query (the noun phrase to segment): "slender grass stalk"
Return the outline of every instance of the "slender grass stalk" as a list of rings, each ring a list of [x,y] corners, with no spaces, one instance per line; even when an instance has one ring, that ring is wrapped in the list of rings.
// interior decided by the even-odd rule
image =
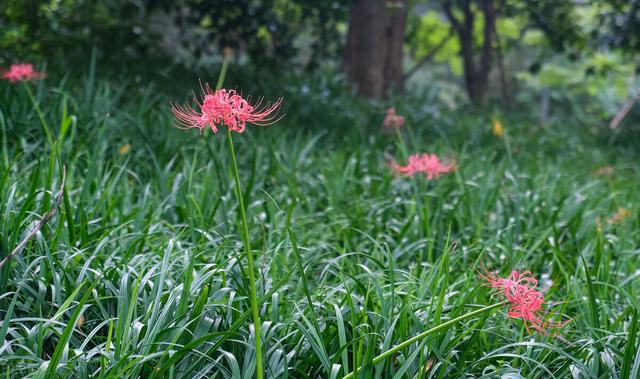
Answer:
[[[25,82],[22,83],[33,105],[35,111],[43,128],[46,135],[47,141],[50,147],[53,149],[53,135],[49,126],[44,117],[44,115],[39,106],[31,90],[29,85]]]
[[[509,136],[506,130],[504,130],[503,135],[503,139],[506,151],[509,164],[513,167],[514,162],[513,161],[511,146]]]
[[[257,376],[258,379],[263,379],[262,358],[261,335],[261,324],[258,309],[256,288],[253,257],[251,249],[249,231],[242,191],[236,160],[235,152],[232,139],[231,129],[227,128],[227,138],[232,164],[232,171],[235,183],[235,192],[239,205],[242,227],[242,239],[247,260],[247,266],[250,288],[250,299],[255,331],[256,364]]]
[[[7,141],[6,126],[4,116],[2,112],[0,112],[0,125],[2,128],[2,147],[3,157],[5,169],[9,170],[9,165],[8,150]]]
[[[406,145],[403,138],[402,133],[399,128],[395,128],[395,135],[397,140],[397,144],[400,150],[401,154],[403,160],[406,160],[408,157],[408,153]]]
[[[498,303],[487,306],[465,314],[436,326],[397,345],[393,347],[373,358],[371,363],[374,365],[382,361],[386,358],[392,355],[406,347],[428,336],[466,319],[470,318],[495,309],[508,303],[508,301],[503,301]],[[354,372],[352,372],[343,377],[343,379],[349,379],[354,377]],[[365,367],[361,366],[356,370],[361,370]]]

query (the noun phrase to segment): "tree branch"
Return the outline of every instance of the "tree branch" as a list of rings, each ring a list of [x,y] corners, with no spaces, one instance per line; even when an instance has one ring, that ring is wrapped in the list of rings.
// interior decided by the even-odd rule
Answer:
[[[454,28],[455,29],[459,31],[461,30],[461,24],[460,22],[453,13],[451,6],[452,6],[451,1],[447,1],[443,3],[443,7],[444,11],[447,16],[447,17]]]
[[[433,59],[433,58],[446,44],[453,36],[454,34],[453,30],[450,30],[449,34],[434,47],[418,62],[403,76],[403,80],[405,81],[424,65]]]
[[[636,102],[640,101],[640,94],[637,94],[624,105],[618,112],[612,120],[609,125],[609,129],[616,129],[626,116],[635,104]]]
[[[42,228],[45,225],[56,215],[61,202],[64,191],[65,186],[66,172],[66,167],[63,166],[63,170],[61,183],[59,191],[56,197],[55,204],[53,208],[42,216],[36,225],[29,233],[16,247],[13,251],[0,262],[0,269],[6,265],[10,260],[21,252],[29,242],[32,238],[33,239]]]

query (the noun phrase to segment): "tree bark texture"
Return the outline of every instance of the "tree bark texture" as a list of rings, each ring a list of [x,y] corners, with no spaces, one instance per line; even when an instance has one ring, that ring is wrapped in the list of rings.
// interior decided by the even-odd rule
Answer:
[[[390,90],[401,91],[403,86],[403,49],[407,10],[407,0],[388,1],[384,0],[356,0],[351,7],[348,35],[343,57],[343,69],[349,82],[354,85],[359,95],[369,98],[382,98]]]
[[[452,26],[457,33],[461,49],[460,53],[463,63],[465,83],[468,95],[471,102],[477,105],[484,105],[489,87],[489,77],[492,65],[493,43],[496,19],[496,13],[492,0],[479,0],[475,1],[484,19],[482,46],[478,50],[475,45],[474,27],[475,17],[472,0],[459,0],[455,1],[446,0],[444,4],[444,10]],[[456,15],[455,10],[458,10],[461,16]]]

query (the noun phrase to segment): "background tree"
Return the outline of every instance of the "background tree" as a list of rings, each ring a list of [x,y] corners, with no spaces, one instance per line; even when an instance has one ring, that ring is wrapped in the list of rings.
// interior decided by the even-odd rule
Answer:
[[[460,54],[463,61],[465,85],[470,99],[473,103],[480,105],[485,103],[489,82],[489,76],[492,65],[493,41],[495,29],[496,15],[494,0],[460,0],[452,1],[448,0],[443,2],[443,9],[458,37],[460,44]],[[478,19],[478,12],[483,17],[482,26],[482,37],[479,50],[476,47],[476,23]]]
[[[357,0],[351,6],[347,38],[343,56],[343,68],[349,82],[353,84],[360,95],[371,98],[381,98],[390,90],[401,91],[403,84],[403,52],[407,14],[407,0],[392,1],[378,0]]]

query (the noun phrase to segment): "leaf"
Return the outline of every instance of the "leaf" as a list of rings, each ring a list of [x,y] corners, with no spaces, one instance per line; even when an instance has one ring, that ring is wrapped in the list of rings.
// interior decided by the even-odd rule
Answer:
[[[638,325],[638,311],[635,307],[632,312],[632,318],[627,337],[627,341],[624,353],[624,358],[620,378],[630,378],[633,376],[630,376],[633,362],[634,354],[634,350],[638,348],[636,344]],[[637,377],[637,372],[636,372],[634,377]],[[640,349],[637,350],[640,352]]]

